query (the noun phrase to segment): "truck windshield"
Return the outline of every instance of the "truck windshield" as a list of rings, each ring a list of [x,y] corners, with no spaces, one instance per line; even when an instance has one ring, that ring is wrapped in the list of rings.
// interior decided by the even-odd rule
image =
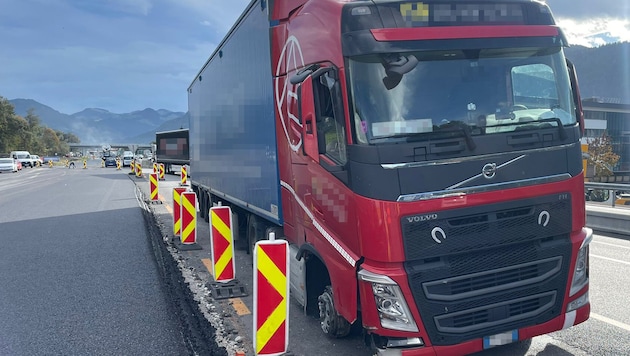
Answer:
[[[355,138],[357,143],[374,143],[407,140],[410,136],[416,139],[431,138],[437,133],[459,130],[471,135],[485,135],[524,129],[534,129],[551,126],[570,125],[576,122],[574,105],[565,59],[560,48],[504,48],[499,49],[428,51],[371,55],[350,58],[348,67],[354,112]]]

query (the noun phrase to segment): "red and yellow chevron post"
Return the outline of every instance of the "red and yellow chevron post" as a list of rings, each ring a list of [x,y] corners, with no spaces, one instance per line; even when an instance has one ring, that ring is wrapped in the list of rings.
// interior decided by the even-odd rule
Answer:
[[[188,178],[187,171],[188,166],[184,165],[182,166],[181,167],[181,181],[180,185],[184,186],[188,184],[187,181],[187,176]]]
[[[216,206],[210,208],[210,227],[211,251],[213,271],[212,271],[215,281],[220,282],[227,282],[235,279],[235,271],[234,250],[232,224],[232,214],[229,206]]]
[[[153,173],[158,174],[159,172],[158,164],[157,163],[153,163]]]
[[[254,347],[257,355],[282,355],[286,353],[288,348],[289,312],[289,285],[288,281],[289,269],[289,252],[287,240],[264,240],[256,243],[254,251],[254,341]]]
[[[137,178],[141,178],[143,177],[142,170],[142,165],[141,163],[137,163],[136,166],[136,176]]]
[[[181,194],[186,192],[187,188],[173,188],[173,232],[175,236],[180,236],[181,230],[181,207],[180,209],[181,201]]]
[[[156,173],[152,173],[151,175],[150,173],[150,198],[151,202],[157,202],[158,200],[158,177]]]
[[[194,244],[196,243],[196,223],[197,225],[196,216],[196,202],[197,200],[195,192],[186,191],[186,192],[181,193],[181,202],[180,206],[181,226],[180,242],[185,245]]]
[[[131,173],[135,173],[135,160],[132,160],[130,164],[131,172]]]
[[[165,180],[165,165],[162,163],[160,163],[159,166],[159,180]]]

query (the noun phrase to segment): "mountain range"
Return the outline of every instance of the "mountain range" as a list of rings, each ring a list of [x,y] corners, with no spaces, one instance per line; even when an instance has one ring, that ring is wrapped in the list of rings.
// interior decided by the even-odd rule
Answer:
[[[42,124],[54,129],[76,134],[84,144],[126,143],[147,144],[155,140],[155,132],[172,130],[189,127],[188,113],[171,111],[164,109],[155,110],[150,108],[129,113],[116,114],[104,109],[88,108],[70,115],[61,113],[51,107],[30,99],[10,99],[17,115],[25,116],[30,108],[41,120]],[[630,104],[630,46],[629,42],[609,44],[594,48],[575,46],[564,49],[567,57],[576,65],[582,98],[595,98],[599,101],[613,103]]]
[[[582,98],[597,98],[603,102],[622,104],[630,104],[630,42],[624,42],[622,43],[613,43],[593,48],[578,46],[569,47],[565,51],[566,57],[574,63],[576,68]]]
[[[97,108],[88,108],[73,114],[64,114],[48,106],[31,99],[14,99],[10,101],[14,107],[15,113],[21,116],[27,116],[28,110],[32,109],[34,114],[40,118],[42,124],[51,128],[64,132],[72,132],[80,138],[82,144],[123,143],[147,144],[155,140],[155,132],[171,130],[188,127],[188,118],[187,113],[170,111],[165,109],[156,110],[149,108],[143,110],[120,114]]]

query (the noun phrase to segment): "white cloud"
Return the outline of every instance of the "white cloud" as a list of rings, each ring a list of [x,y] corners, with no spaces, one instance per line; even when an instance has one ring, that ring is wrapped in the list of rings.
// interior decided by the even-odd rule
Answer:
[[[230,0],[228,5],[226,0],[167,0],[173,3],[187,8],[191,10],[201,18],[200,22],[202,25],[215,27],[218,32],[225,33],[229,30],[241,14],[246,8],[250,1],[248,0]]]
[[[151,0],[109,0],[110,4],[119,11],[132,14],[148,15],[150,11],[153,6]]]
[[[630,20],[615,18],[594,18],[578,20],[570,18],[560,18],[557,18],[558,25],[562,28],[568,40],[571,45],[580,45],[590,47],[598,46],[612,42],[630,42]]]

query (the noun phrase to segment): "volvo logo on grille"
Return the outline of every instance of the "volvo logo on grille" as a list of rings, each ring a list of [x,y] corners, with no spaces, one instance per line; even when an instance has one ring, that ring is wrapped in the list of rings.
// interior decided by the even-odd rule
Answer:
[[[435,220],[438,218],[438,214],[426,214],[422,215],[418,215],[409,217],[406,217],[408,223],[422,222],[426,221]]]
[[[496,175],[497,167],[496,163],[488,163],[483,166],[482,170],[482,174],[484,178],[488,179],[492,179]]]
[[[440,227],[436,227],[432,229],[431,234],[431,235],[433,239],[436,243],[440,244],[443,242],[441,241],[446,239],[446,235],[445,231],[441,228]]]
[[[544,227],[546,227],[548,224],[550,220],[550,216],[549,212],[545,211],[543,211],[539,214],[538,219],[538,224]]]

